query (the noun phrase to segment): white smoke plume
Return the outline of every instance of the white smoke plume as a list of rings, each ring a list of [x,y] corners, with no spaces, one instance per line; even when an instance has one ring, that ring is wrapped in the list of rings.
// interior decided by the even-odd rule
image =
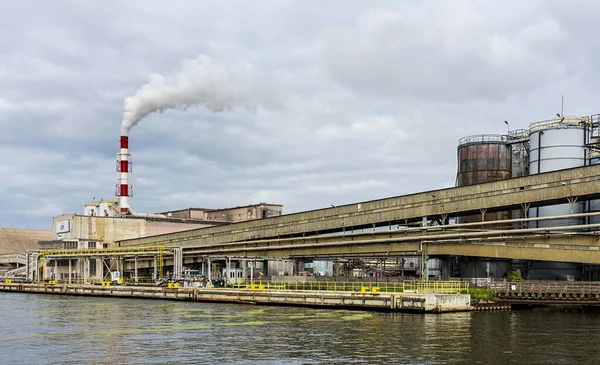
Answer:
[[[170,75],[150,74],[148,83],[144,85],[133,95],[125,99],[124,111],[121,129],[121,135],[127,136],[131,128],[146,116],[155,112],[162,112],[169,109],[186,108],[192,106],[201,105],[214,112],[220,112],[238,105],[251,106],[251,86],[253,79],[253,72],[250,66],[235,64],[226,64],[220,63],[207,56],[202,55],[194,59],[184,60],[179,71]]]

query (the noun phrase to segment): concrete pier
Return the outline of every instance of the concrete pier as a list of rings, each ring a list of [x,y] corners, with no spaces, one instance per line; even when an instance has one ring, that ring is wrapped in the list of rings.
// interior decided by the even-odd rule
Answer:
[[[215,302],[253,304],[302,306],[316,307],[366,309],[388,311],[405,311],[427,313],[435,313],[471,310],[470,295],[466,294],[435,294],[354,292],[342,291],[318,291],[262,290],[215,288],[174,288],[131,286],[106,286],[88,285],[1,283],[0,291],[11,292],[65,295],[76,295],[178,300],[202,302]]]

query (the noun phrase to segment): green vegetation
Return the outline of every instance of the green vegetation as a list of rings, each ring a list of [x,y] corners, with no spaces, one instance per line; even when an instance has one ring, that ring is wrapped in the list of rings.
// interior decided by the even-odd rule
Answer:
[[[519,271],[511,271],[507,276],[507,281],[511,282],[522,281],[524,280],[521,275],[521,272]]]
[[[494,301],[495,299],[496,291],[486,288],[470,288],[468,291],[466,290],[461,291],[461,294],[471,294],[471,305],[475,305],[483,301]]]

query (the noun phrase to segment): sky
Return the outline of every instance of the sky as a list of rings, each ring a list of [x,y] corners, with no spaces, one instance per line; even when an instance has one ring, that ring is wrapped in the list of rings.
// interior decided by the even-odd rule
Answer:
[[[597,36],[600,1],[416,1],[274,1],[2,1],[0,7],[0,227],[52,229],[52,217],[65,213],[82,213],[84,201],[114,198],[117,181],[116,162],[125,98],[133,95],[155,75],[176,75],[190,60],[209,59],[231,72],[227,87],[241,90],[246,100],[219,111],[201,103],[148,115],[130,130],[130,151],[133,164],[131,205],[136,212],[155,212],[194,207],[219,208],[264,202],[283,204],[284,214],[453,186],[456,178],[456,147],[461,136],[506,132],[508,120],[511,129],[527,128],[531,122],[552,118],[560,109],[563,94],[565,116],[598,114],[600,41]]]

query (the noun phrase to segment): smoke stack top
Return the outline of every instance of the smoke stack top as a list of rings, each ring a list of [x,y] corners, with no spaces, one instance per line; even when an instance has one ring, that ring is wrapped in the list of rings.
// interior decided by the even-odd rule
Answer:
[[[149,75],[148,83],[144,85],[133,95],[125,99],[124,111],[121,129],[121,136],[128,136],[130,129],[145,117],[155,112],[161,112],[171,109],[186,109],[187,107],[201,105],[213,112],[220,112],[232,108],[237,105],[249,104],[249,84],[252,79],[252,67],[236,64],[225,64],[219,63],[207,56],[202,55],[194,59],[183,60],[179,71],[166,76],[154,73]]]

